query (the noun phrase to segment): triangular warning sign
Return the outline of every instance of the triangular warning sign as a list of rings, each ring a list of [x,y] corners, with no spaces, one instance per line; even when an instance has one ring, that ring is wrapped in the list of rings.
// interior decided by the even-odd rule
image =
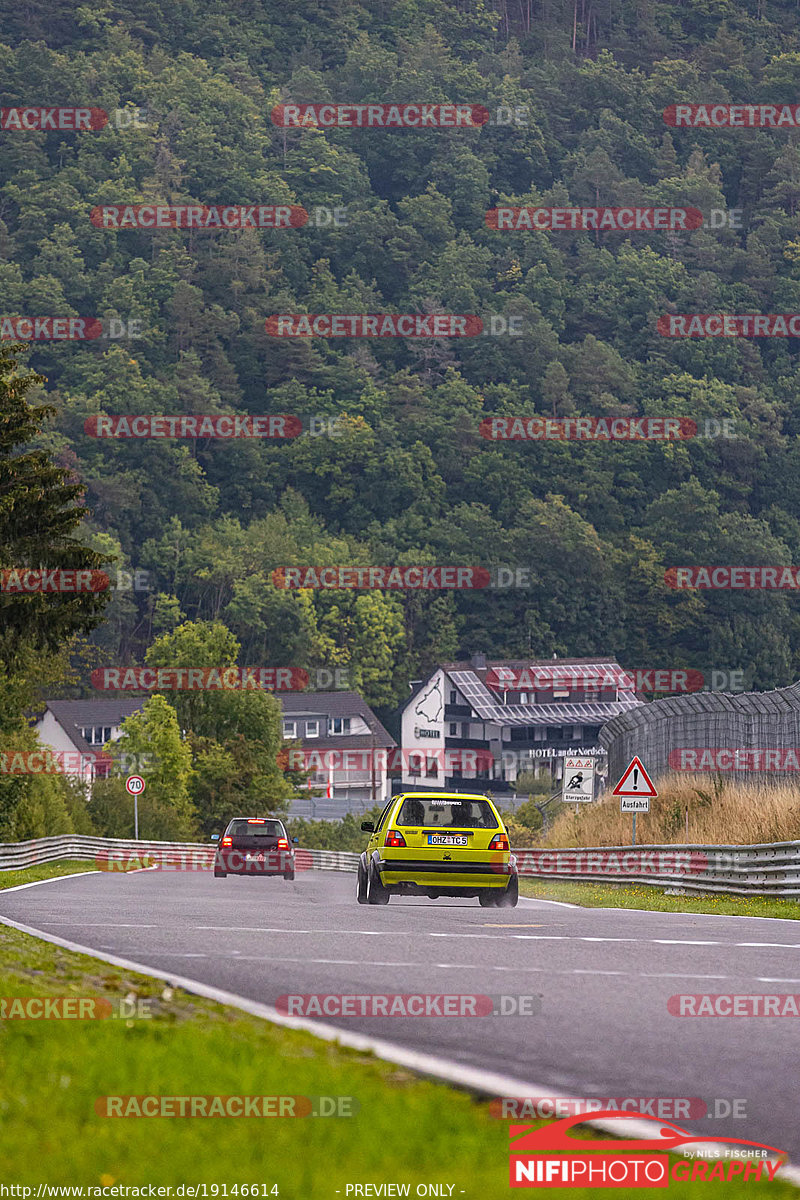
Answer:
[[[639,757],[635,756],[611,794],[615,796],[632,797],[657,797],[657,792],[644,767]]]

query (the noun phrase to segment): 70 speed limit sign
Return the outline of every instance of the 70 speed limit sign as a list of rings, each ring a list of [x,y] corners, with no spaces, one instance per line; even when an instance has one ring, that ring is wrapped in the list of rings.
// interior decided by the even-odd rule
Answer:
[[[128,793],[132,796],[139,796],[145,789],[145,781],[140,775],[131,775],[126,779],[125,786]]]
[[[591,802],[594,797],[594,759],[590,758],[565,758],[562,793],[562,802],[567,803],[574,803]]]

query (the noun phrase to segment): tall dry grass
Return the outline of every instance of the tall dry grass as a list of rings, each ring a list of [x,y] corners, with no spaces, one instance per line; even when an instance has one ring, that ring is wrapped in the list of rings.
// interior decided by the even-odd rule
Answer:
[[[650,802],[650,813],[637,815],[637,844],[660,843],[744,844],[800,840],[800,784],[743,782],[719,778],[705,779],[669,776],[657,781],[659,795]],[[618,798],[607,793],[599,802],[581,806],[577,815],[572,807],[561,812],[546,836],[532,837],[529,843],[555,847],[597,846],[630,844],[632,822],[630,814],[620,814]],[[685,812],[688,804],[689,816],[687,839]]]

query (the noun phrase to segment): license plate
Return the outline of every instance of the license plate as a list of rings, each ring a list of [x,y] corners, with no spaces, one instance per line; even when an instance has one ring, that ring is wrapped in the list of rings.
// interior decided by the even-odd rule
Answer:
[[[468,838],[465,836],[449,835],[428,835],[428,845],[456,846],[468,846]]]
[[[246,854],[246,861],[251,862],[264,862],[264,858],[263,854]]]

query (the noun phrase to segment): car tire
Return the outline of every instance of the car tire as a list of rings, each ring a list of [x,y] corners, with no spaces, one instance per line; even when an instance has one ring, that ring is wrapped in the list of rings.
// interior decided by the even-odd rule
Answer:
[[[390,895],[389,891],[382,885],[374,868],[371,868],[368,876],[367,899],[368,903],[372,905],[384,905],[389,903]]]
[[[215,868],[214,871],[214,877],[219,878],[226,877],[227,872],[219,870]]]
[[[284,873],[284,879],[288,881],[294,881],[295,877],[294,871]]]
[[[361,861],[359,861],[357,873],[357,902],[360,904],[368,904],[368,882],[366,872]]]
[[[498,907],[507,908],[517,907],[519,896],[519,883],[518,876],[514,875],[510,879],[505,891],[500,897],[498,901]]]
[[[494,889],[488,889],[479,893],[479,902],[482,907],[493,907],[497,905],[497,897]]]

